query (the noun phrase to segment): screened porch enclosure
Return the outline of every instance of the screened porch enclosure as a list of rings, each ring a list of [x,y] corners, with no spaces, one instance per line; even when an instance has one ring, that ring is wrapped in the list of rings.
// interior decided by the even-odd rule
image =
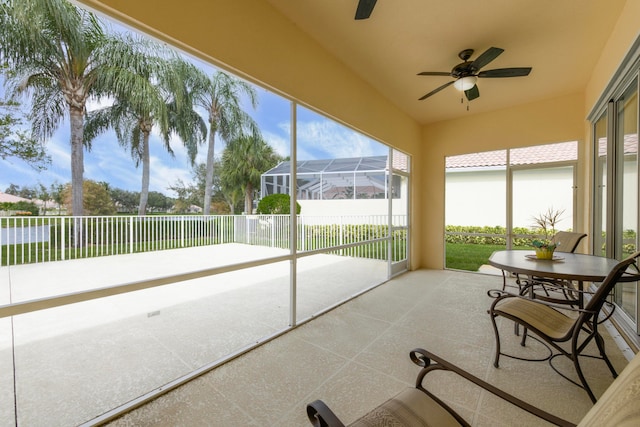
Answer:
[[[382,199],[387,199],[390,192],[392,198],[400,198],[400,177],[396,176],[392,179],[390,191],[386,183],[389,172],[387,155],[375,156],[332,159],[308,160],[297,161],[296,170],[297,179],[296,194],[297,200]],[[290,194],[291,180],[291,162],[285,161],[263,174],[261,181],[262,197],[273,194]]]

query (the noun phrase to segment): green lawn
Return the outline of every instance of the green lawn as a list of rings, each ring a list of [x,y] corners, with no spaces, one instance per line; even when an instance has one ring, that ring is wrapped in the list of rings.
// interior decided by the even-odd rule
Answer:
[[[446,268],[473,271],[478,271],[479,267],[484,264],[488,264],[488,258],[494,251],[505,250],[505,246],[501,245],[469,244],[446,243]],[[513,249],[532,249],[529,247],[513,247]]]

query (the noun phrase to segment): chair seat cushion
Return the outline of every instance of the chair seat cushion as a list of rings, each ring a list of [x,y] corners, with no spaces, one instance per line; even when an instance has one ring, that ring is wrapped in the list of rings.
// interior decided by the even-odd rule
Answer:
[[[527,299],[513,297],[506,299],[497,306],[496,310],[520,319],[527,324],[534,325],[544,334],[558,340],[563,339],[569,332],[576,321],[554,309],[532,301]]]
[[[444,427],[453,426],[460,426],[460,423],[448,412],[427,395],[421,391],[415,388],[408,388],[398,394],[353,423],[348,426],[350,427],[419,427],[440,426]]]

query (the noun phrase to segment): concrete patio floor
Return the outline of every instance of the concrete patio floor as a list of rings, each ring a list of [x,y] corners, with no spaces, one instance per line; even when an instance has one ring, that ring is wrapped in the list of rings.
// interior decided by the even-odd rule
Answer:
[[[486,311],[491,301],[485,291],[501,287],[502,277],[450,271],[422,270],[406,273],[148,403],[111,422],[112,426],[306,426],[305,404],[318,398],[325,401],[348,423],[414,382],[417,369],[407,357],[413,347],[423,347],[453,361],[478,376],[538,406],[577,423],[592,405],[585,392],[558,376],[546,363],[533,363],[503,358],[499,369],[493,368],[494,336]],[[288,324],[289,262],[284,262],[128,294],[31,313],[0,320],[0,402],[0,425],[14,425],[12,386],[13,356],[15,361],[19,426],[75,426],[165,383],[285,328]],[[30,272],[16,267],[0,268],[2,298],[29,299],[52,294],[46,284],[56,283],[69,293],[88,286],[100,287],[185,271],[197,270],[228,261],[203,249],[171,251],[101,258],[99,263],[64,262],[39,265]],[[322,255],[299,260],[299,317],[306,317],[363,289],[363,284],[380,282],[386,273],[383,263]],[[531,416],[508,407],[496,399],[454,378],[434,384],[473,425],[544,425]],[[598,396],[613,380],[603,362],[586,360],[589,381]],[[534,342],[521,349],[509,323],[501,322],[508,351],[538,355],[543,349]],[[627,364],[627,358],[603,328],[608,352],[618,372]],[[255,249],[227,247],[226,255],[249,259],[272,256]],[[572,374],[572,365],[561,362],[562,371]],[[11,352],[11,339],[15,340],[15,352]]]
[[[77,425],[206,365],[224,358],[286,329],[290,322],[289,261],[202,277],[164,286],[24,314],[0,320],[0,425],[14,425],[14,380],[18,424],[23,425]],[[50,296],[102,288],[284,255],[284,250],[235,244],[222,245],[0,268],[1,304],[35,300]],[[315,255],[298,260],[298,319],[304,318],[384,280],[387,266],[382,262],[326,255]]]

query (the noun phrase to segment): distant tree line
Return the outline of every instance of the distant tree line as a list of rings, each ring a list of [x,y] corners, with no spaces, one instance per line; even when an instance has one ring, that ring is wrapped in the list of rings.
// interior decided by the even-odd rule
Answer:
[[[85,180],[83,187],[84,202],[83,206],[85,215],[99,215],[132,214],[136,213],[139,197],[139,192],[125,190],[111,187],[108,183]],[[47,204],[52,202],[51,208],[55,209],[54,213],[60,214],[71,210],[71,185],[54,183],[47,187],[42,184],[30,186],[20,186],[12,183],[6,188],[5,193],[31,200],[39,200],[43,203],[42,207],[45,212],[48,208]],[[171,210],[176,200],[157,191],[150,191],[148,199],[148,211],[153,212],[167,212]],[[0,205],[0,210],[20,211],[29,210],[34,215],[38,215],[38,207],[32,202],[18,202]]]

